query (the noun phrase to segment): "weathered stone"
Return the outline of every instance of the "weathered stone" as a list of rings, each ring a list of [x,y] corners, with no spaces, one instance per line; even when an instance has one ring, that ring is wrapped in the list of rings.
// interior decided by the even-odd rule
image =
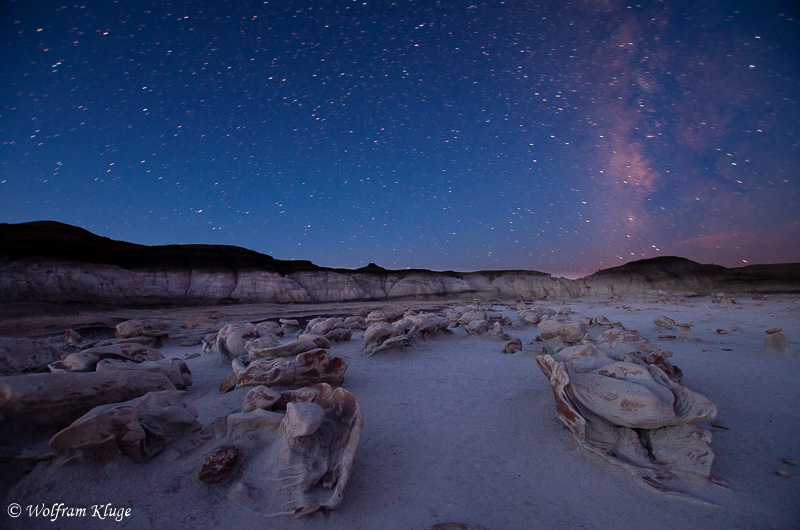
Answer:
[[[507,342],[504,347],[503,352],[507,354],[515,353],[522,350],[523,347],[522,342],[518,337]]]
[[[262,409],[267,410],[271,409],[274,404],[277,403],[281,396],[279,393],[266,386],[256,386],[248,391],[245,397],[242,409],[243,414],[256,409]]]
[[[675,324],[674,320],[668,317],[664,316],[659,316],[654,319],[654,323],[657,327],[665,329],[670,330],[674,329]]]
[[[329,317],[331,318],[319,319],[315,319],[309,322],[306,329],[306,332],[324,336],[336,327],[341,327],[345,326],[343,319],[338,317]]]
[[[403,317],[403,312],[390,308],[383,308],[372,311],[368,314],[365,320],[368,326],[369,325],[375,322],[393,322]]]
[[[199,430],[202,426],[197,420],[197,412],[189,405],[182,402],[184,392],[173,390],[148,393],[141,397],[129,401],[98,406],[55,435],[50,442],[51,449],[63,460],[104,461],[124,456],[138,462],[148,460],[163,450],[166,445],[192,431]]]
[[[80,334],[76,331],[72,329],[67,329],[65,332],[65,341],[67,346],[80,348],[84,346],[84,341]]]
[[[725,430],[729,430],[730,426],[726,423],[718,419],[713,419],[710,423],[711,426],[717,428]]]
[[[107,358],[99,361],[94,369],[98,372],[110,370],[141,370],[164,374],[177,389],[182,390],[192,385],[192,376],[187,364],[183,360],[177,359],[166,359],[159,361],[147,361],[139,363],[123,360]]]
[[[92,348],[70,354],[60,361],[50,364],[50,370],[54,372],[81,372],[94,371],[99,361],[103,359],[114,359],[139,363],[149,361],[160,361],[164,359],[163,355],[157,350],[144,345],[132,343],[126,343]]]
[[[694,326],[686,323],[676,323],[675,327],[678,331],[678,338],[684,340],[688,340],[690,341],[694,339],[691,328]]]
[[[291,402],[286,404],[286,412],[281,427],[285,436],[291,439],[310,435],[317,431],[322,424],[325,415],[325,411],[321,406],[314,403],[298,402]]]
[[[142,371],[119,372],[115,370],[103,372],[29,374],[0,377],[0,417],[7,421],[23,422],[32,425],[45,425],[61,426],[66,425],[95,407],[103,404],[127,401],[152,391],[175,390],[174,386],[164,374]]]
[[[275,347],[280,345],[280,340],[278,336],[273,334],[268,335],[247,341],[245,348],[248,353],[252,355],[254,351],[260,351]]]
[[[331,345],[330,341],[326,338],[322,336],[308,333],[304,333],[297,336],[298,341],[313,341],[317,348],[330,349]]]
[[[298,328],[300,325],[297,319],[283,319],[283,318],[278,321],[280,325],[284,328]]]
[[[216,349],[223,360],[229,362],[237,357],[248,354],[246,346],[249,341],[273,334],[270,330],[248,323],[242,324],[227,324],[219,331],[216,340]]]
[[[266,386],[295,387],[323,382],[333,385],[340,385],[344,378],[349,362],[345,357],[330,355],[323,349],[315,349],[301,353],[294,358],[259,358],[251,356],[241,357],[234,360],[232,366],[236,375],[236,386],[241,387],[262,385]]]
[[[546,340],[558,338],[567,343],[576,343],[581,341],[587,332],[587,326],[581,322],[565,322],[549,319],[543,320],[538,324],[539,333],[542,340]]]
[[[174,323],[170,321],[158,319],[146,319],[144,320],[129,320],[121,323],[116,326],[116,333],[118,338],[128,338],[142,336],[159,337],[163,337],[167,336],[177,328]]]
[[[670,480],[675,475],[695,473],[708,478],[714,455],[710,448],[711,435],[693,424],[715,418],[716,408],[708,400],[675,382],[672,378],[679,370],[666,362],[669,352],[662,352],[634,333],[614,327],[604,332],[596,342],[586,339],[580,344],[566,348],[554,355],[538,355],[536,362],[551,382],[558,418],[586,448],[616,461],[641,476],[646,483],[663,491],[680,489]],[[672,368],[671,374],[660,367]]]
[[[26,338],[16,338],[0,337],[0,374],[8,374],[40,371],[47,369],[47,365],[59,360],[64,352],[41,342],[35,342]]]
[[[344,326],[332,329],[325,334],[325,338],[326,338],[331,342],[340,342],[349,341],[352,336],[352,329],[348,326]]]
[[[787,348],[786,337],[780,328],[774,328],[766,331],[763,341],[763,350],[768,354],[780,357],[789,357],[790,354]]]
[[[283,393],[275,412],[258,409],[248,413],[236,413],[228,416],[228,435],[223,444],[236,444],[244,461],[254,463],[244,467],[229,491],[228,498],[235,503],[260,514],[302,516],[323,509],[331,510],[337,507],[343,498],[345,488],[350,477],[363,426],[363,415],[355,397],[341,388],[334,389],[324,383],[314,386]],[[284,407],[287,413],[277,412]]]
[[[300,340],[277,346],[264,348],[258,348],[257,345],[251,342],[247,352],[252,356],[268,358],[290,357],[295,356],[303,352],[310,351],[318,347],[314,341],[310,340]]]
[[[366,321],[364,317],[358,316],[352,316],[345,318],[344,323],[348,326],[354,331],[361,331],[366,330],[368,326]]]
[[[522,309],[517,311],[517,315],[520,321],[530,324],[537,325],[543,318],[553,316],[556,314],[554,310],[542,308],[533,308],[529,309]]]
[[[233,468],[238,458],[238,450],[236,445],[231,444],[220,447],[207,457],[198,475],[198,479],[207,484],[213,484],[218,482],[228,475]]]

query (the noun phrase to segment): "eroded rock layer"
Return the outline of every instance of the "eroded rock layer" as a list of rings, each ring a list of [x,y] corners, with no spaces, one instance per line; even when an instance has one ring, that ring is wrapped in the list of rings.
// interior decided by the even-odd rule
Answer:
[[[0,223],[0,302],[97,302],[123,304],[178,304],[296,302],[330,302],[447,296],[482,293],[497,297],[534,299],[625,295],[657,290],[677,292],[800,291],[800,264],[767,266],[759,265],[733,269],[712,265],[704,265],[682,258],[666,257],[644,260],[605,270],[577,280],[569,280],[534,271],[483,271],[464,273],[421,270],[387,270],[373,264],[354,270],[324,268],[307,261],[283,261],[238,247],[215,245],[172,245],[151,247],[111,240],[71,226],[53,222],[37,222],[12,225]]]

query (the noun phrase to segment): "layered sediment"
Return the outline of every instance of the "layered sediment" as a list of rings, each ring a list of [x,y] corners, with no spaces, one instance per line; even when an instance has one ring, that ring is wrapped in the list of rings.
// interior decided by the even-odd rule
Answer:
[[[762,265],[731,269],[715,265],[705,265],[680,257],[663,257],[633,262],[574,280],[559,278],[537,271],[513,271],[441,272],[425,270],[387,270],[373,264],[354,270],[321,267],[307,261],[283,261],[239,247],[215,245],[185,245],[145,246],[108,239],[79,228],[54,222],[35,222],[12,225],[0,223],[0,302],[79,302],[144,305],[151,304],[280,303],[325,302],[459,296],[472,294],[511,299],[534,299],[629,295],[661,290],[676,293],[800,291],[800,264]]]

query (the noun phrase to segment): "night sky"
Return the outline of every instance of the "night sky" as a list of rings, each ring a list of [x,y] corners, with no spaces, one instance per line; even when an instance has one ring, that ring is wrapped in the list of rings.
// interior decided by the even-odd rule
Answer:
[[[309,259],[320,265],[355,268],[373,262],[388,268],[420,267],[440,270],[531,269],[574,277],[640,258],[670,254],[722,265],[800,261],[800,5],[795,1],[649,1],[638,4],[615,1],[289,1],[0,1],[0,223],[50,219],[77,225],[104,236],[145,244],[202,243],[238,245],[284,259]]]

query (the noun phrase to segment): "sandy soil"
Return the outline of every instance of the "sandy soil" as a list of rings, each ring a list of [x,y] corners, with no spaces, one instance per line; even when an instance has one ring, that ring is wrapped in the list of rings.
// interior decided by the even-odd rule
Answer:
[[[419,344],[420,349],[394,350],[368,358],[360,356],[361,338],[333,345],[332,352],[352,359],[343,387],[356,395],[365,415],[365,426],[354,469],[341,506],[336,510],[299,519],[267,517],[249,512],[225,499],[234,476],[210,487],[197,480],[198,462],[169,448],[148,463],[115,462],[104,466],[71,465],[55,470],[42,465],[8,491],[0,515],[1,528],[173,527],[178,528],[426,528],[437,523],[457,521],[481,528],[660,528],[719,527],[800,528],[800,468],[780,461],[800,456],[800,297],[772,295],[762,299],[745,298],[715,304],[709,297],[688,298],[679,302],[574,300],[538,304],[558,310],[569,305],[578,316],[604,316],[640,332],[674,354],[672,361],[684,370],[683,384],[714,401],[729,431],[701,424],[713,433],[713,476],[729,486],[701,481],[702,502],[666,495],[644,486],[632,473],[582,449],[556,418],[550,385],[535,363],[537,327],[531,325],[507,331],[522,339],[526,352],[503,354],[501,340],[469,336],[459,327],[454,335],[437,337]],[[217,387],[230,369],[215,356],[205,355],[188,360],[195,381],[186,398],[195,404],[204,425],[241,408],[244,390],[219,395]],[[131,510],[121,523],[90,517],[52,521],[23,514],[14,520],[5,513],[8,504],[51,506],[54,502],[76,507],[109,504]],[[693,325],[694,342],[660,338],[652,320],[660,314]],[[767,355],[761,349],[765,329],[783,327],[790,353],[785,359]],[[275,308],[237,307],[219,318],[250,320],[274,316]],[[299,308],[294,313],[353,313],[360,305]],[[201,350],[199,346],[185,347],[173,342],[161,350],[169,358]],[[201,310],[161,311],[177,318],[199,317]],[[495,306],[513,315],[513,306]],[[206,316],[211,328],[219,320]]]

